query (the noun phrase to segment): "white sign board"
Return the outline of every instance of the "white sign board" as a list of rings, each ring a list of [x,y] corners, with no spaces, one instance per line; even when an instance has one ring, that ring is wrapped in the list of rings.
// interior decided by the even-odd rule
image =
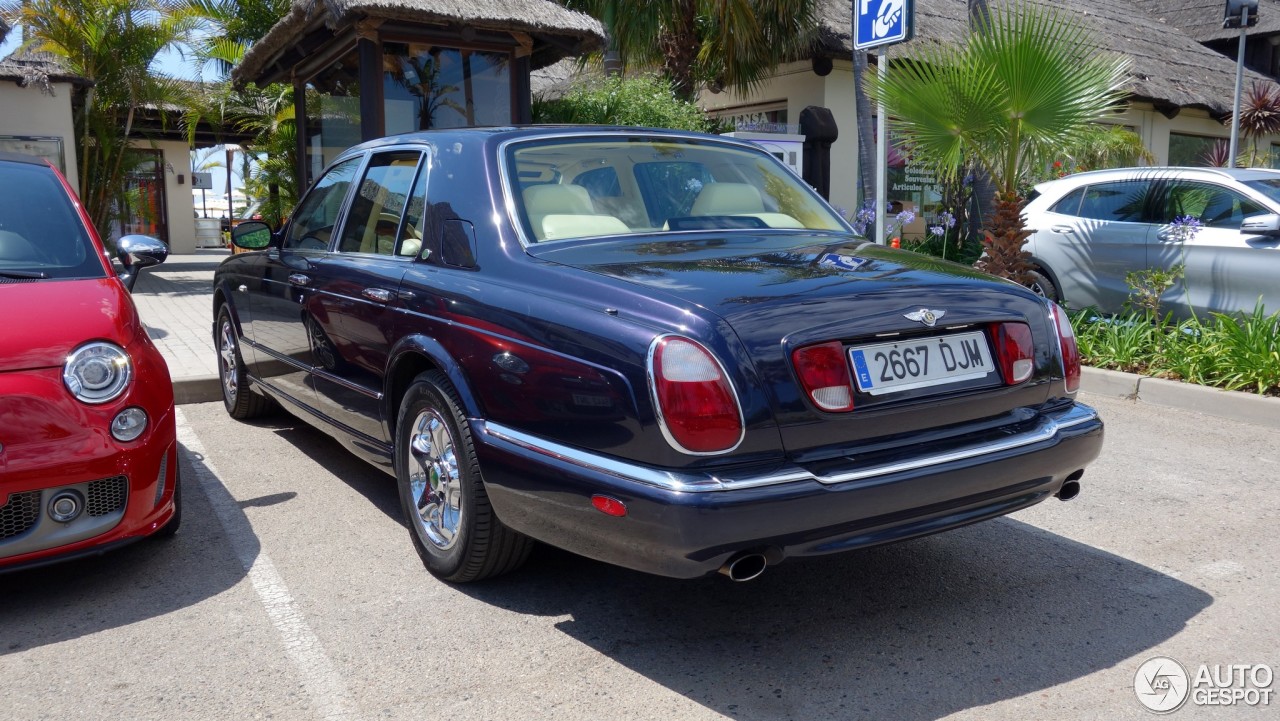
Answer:
[[[853,0],[853,34],[855,51],[906,41],[912,37],[914,8],[914,0]]]
[[[192,172],[192,181],[191,188],[198,190],[209,190],[213,189],[212,180],[212,174],[207,172]]]

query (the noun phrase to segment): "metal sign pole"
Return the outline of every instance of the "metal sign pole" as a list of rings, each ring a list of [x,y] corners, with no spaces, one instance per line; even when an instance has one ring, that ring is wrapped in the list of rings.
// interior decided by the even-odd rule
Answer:
[[[1241,11],[1240,26],[1234,94],[1234,99],[1229,148],[1229,167],[1237,167],[1237,156],[1239,129],[1239,120],[1245,51],[1246,47],[1246,35],[1248,15],[1248,5],[1243,5]]]
[[[882,101],[877,101],[876,175],[875,224],[875,243],[885,244],[886,215],[888,211],[887,188],[887,148],[888,140],[886,111]],[[877,70],[879,78],[883,82],[887,74],[888,66],[888,45],[881,47],[878,55]]]

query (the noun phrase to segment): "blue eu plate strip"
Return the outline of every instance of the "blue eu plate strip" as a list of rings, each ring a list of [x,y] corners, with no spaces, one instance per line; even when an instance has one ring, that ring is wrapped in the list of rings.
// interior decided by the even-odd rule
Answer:
[[[862,350],[853,350],[852,356],[860,387],[865,390],[872,388],[873,386],[872,376],[869,370]]]

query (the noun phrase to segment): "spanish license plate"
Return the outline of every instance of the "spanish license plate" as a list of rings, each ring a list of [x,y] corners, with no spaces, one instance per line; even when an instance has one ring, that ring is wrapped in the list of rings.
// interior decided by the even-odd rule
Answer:
[[[862,392],[874,395],[946,384],[985,377],[995,370],[985,333],[979,331],[966,333],[853,347],[849,351],[858,387]]]

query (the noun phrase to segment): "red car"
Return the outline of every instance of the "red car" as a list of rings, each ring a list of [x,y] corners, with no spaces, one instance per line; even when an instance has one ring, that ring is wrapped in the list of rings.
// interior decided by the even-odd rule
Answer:
[[[168,251],[163,242],[143,236],[125,236],[118,241],[118,256],[125,273],[117,275],[88,216],[63,176],[45,161],[22,155],[0,153],[0,307],[5,309],[3,330],[0,334],[0,572],[101,553],[153,534],[172,535],[181,521],[173,392],[167,365],[143,327],[129,293],[141,269],[164,261]]]

